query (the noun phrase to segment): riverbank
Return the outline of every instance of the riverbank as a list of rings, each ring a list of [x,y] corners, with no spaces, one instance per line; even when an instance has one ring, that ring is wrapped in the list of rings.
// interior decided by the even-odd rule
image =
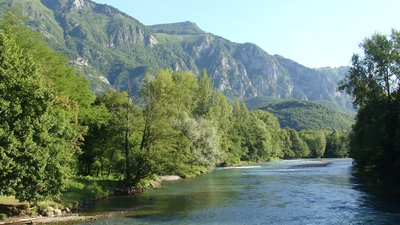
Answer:
[[[97,218],[96,216],[87,216],[69,215],[71,216],[55,217],[40,217],[42,216],[34,217],[29,217],[25,218],[21,217],[14,218],[10,218],[0,222],[1,225],[9,225],[30,224],[41,224],[54,223],[75,222],[82,221],[93,220]]]
[[[88,207],[97,201],[103,199],[113,196],[124,195],[138,195],[150,189],[156,189],[161,187],[163,182],[171,182],[182,179],[190,179],[213,170],[202,167],[196,167],[196,169],[179,175],[173,175],[155,176],[141,180],[139,184],[133,188],[127,188],[123,180],[109,179],[104,179],[92,177],[76,177],[66,182],[67,187],[58,200],[52,201],[44,201],[39,203],[37,207],[32,207],[25,203],[20,203],[12,197],[6,197],[0,198],[0,206],[4,206],[0,212],[0,224],[26,224],[31,222],[36,224],[66,222],[71,221],[93,220],[99,217],[104,217],[104,215],[89,216],[89,217],[70,213],[72,210],[84,207]],[[231,165],[227,167],[244,167],[255,164],[252,162],[243,162],[237,165]],[[7,205],[6,203],[12,203]]]
[[[37,216],[27,217],[22,217],[10,218],[3,221],[0,221],[0,225],[6,225],[39,224],[52,224],[65,223],[74,222],[93,221],[101,219],[105,219],[117,216],[124,213],[125,212],[112,212],[110,213],[105,213],[97,215],[91,216],[86,216],[75,214],[71,214],[62,216],[52,217]]]
[[[92,216],[83,216],[71,213],[71,210],[83,207],[88,207],[95,201],[117,195],[137,195],[149,189],[159,188],[163,182],[168,182],[182,179],[182,177],[175,175],[167,176],[155,176],[152,178],[142,180],[138,186],[134,188],[127,188],[123,181],[118,180],[93,178],[94,177],[77,177],[68,181],[66,189],[57,201],[43,201],[34,207],[24,202],[20,202],[11,196],[0,196],[0,224],[41,224],[92,220],[115,215],[108,214]]]
[[[398,201],[364,191],[362,186],[353,176],[352,160],[346,159],[341,160],[333,159],[329,166],[310,167],[303,169],[290,169],[295,165],[311,164],[313,160],[307,159],[303,160],[285,160],[268,163],[261,163],[258,168],[235,169],[219,169],[196,178],[183,181],[166,183],[158,190],[145,193],[133,198],[123,196],[97,201],[87,209],[83,210],[85,215],[93,215],[121,210],[125,210],[123,214],[108,218],[102,218],[87,222],[84,224],[98,225],[111,224],[115,225],[138,224],[150,225],[165,224],[213,224],[220,223],[236,225],[247,224],[327,224],[399,224],[399,208]]]

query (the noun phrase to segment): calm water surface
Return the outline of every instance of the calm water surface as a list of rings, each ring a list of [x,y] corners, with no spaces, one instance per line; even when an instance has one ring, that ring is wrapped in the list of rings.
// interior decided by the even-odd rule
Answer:
[[[84,214],[117,211],[127,211],[117,216],[97,221],[84,222],[80,224],[400,224],[400,207],[398,200],[379,195],[365,189],[352,175],[352,160],[324,159],[326,160],[296,160],[272,162],[257,165],[252,167],[240,168],[218,169],[211,173],[193,179],[183,180],[168,183],[161,189],[150,191],[138,197],[116,197],[96,202],[93,206],[80,212]]]

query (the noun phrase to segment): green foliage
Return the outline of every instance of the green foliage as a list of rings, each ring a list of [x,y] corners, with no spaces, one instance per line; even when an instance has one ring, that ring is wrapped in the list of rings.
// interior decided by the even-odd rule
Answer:
[[[101,179],[92,177],[75,177],[67,180],[66,183],[67,188],[62,192],[62,195],[58,202],[62,203],[65,206],[72,208],[76,207],[91,200],[101,198],[108,197],[116,188],[121,187],[121,181],[110,179]]]
[[[30,55],[35,62],[41,66],[41,72],[48,83],[49,87],[59,95],[65,96],[79,103],[81,114],[84,114],[95,98],[93,94],[90,90],[88,81],[79,73],[68,65],[68,60],[57,52],[50,49],[48,45],[44,43],[42,36],[38,33],[29,29],[25,24],[25,19],[17,12],[9,11],[0,19],[0,30],[9,36],[14,38],[17,45]]]
[[[36,202],[42,199],[59,195],[64,186],[64,180],[77,171],[76,156],[80,151],[79,146],[86,132],[86,127],[80,125],[93,111],[90,105],[94,98],[85,79],[73,69],[69,67],[66,59],[50,49],[36,32],[32,31],[25,26],[25,20],[15,11],[8,11],[0,20],[1,46],[1,66],[0,105],[1,123],[0,134],[1,150],[4,154],[1,160],[3,174],[1,179],[3,183],[1,193],[9,195],[14,194],[18,199]]]
[[[216,128],[211,124],[208,120],[201,118],[197,120],[193,118],[187,118],[182,120],[178,126],[181,130],[183,134],[187,139],[191,150],[187,153],[191,156],[190,163],[192,164],[199,165],[211,168],[220,163],[222,159],[220,149],[218,136]]]
[[[210,96],[211,100],[211,105],[207,113],[206,118],[213,123],[214,127],[216,127],[219,140],[220,146],[223,156],[223,164],[238,164],[243,154],[241,147],[241,138],[235,128],[232,107],[228,104],[227,100],[224,95],[220,92],[214,92],[213,96]]]
[[[311,155],[310,156],[314,158],[320,158],[325,155],[324,154],[326,149],[326,144],[327,140],[326,139],[325,134],[323,131],[310,130],[306,131],[300,132],[300,136],[302,140],[304,140],[307,145],[311,151]],[[345,157],[343,156],[339,156],[337,153],[336,157]]]
[[[140,141],[141,127],[143,122],[141,109],[137,106],[128,98],[127,93],[122,93],[114,91],[108,91],[102,96],[98,97],[93,108],[96,108],[96,116],[93,116],[94,119],[88,124],[89,128],[88,134],[85,139],[83,147],[83,153],[80,157],[80,173],[84,175],[94,175],[102,177],[109,177],[112,175],[119,177],[125,176],[129,181],[131,172],[130,163],[134,149],[137,149]],[[127,140],[127,146],[125,146],[125,137]]]
[[[326,141],[326,149],[324,157],[335,158],[340,158],[349,157],[349,134],[350,133],[341,131],[335,130],[331,133],[327,134]]]
[[[189,21],[185,21],[187,22],[177,23],[155,25],[149,26],[150,29],[156,33],[176,34],[183,35],[187,35],[204,34],[205,32],[200,29],[196,24]]]
[[[3,220],[7,218],[7,214],[3,213],[0,213],[0,220]]]
[[[294,155],[295,158],[302,158],[309,157],[311,153],[310,149],[306,143],[300,138],[298,133],[293,129],[288,129],[288,133],[290,142],[291,144],[290,149],[293,153],[290,155]]]
[[[400,163],[400,149],[398,144],[399,122],[400,111],[398,106],[400,99],[400,85],[399,81],[400,75],[400,32],[393,30],[391,36],[379,34],[375,34],[370,37],[365,39],[360,45],[364,51],[363,55],[353,55],[352,62],[352,66],[345,80],[343,80],[340,88],[352,96],[354,105],[359,109],[354,127],[353,126],[350,142],[350,155],[355,161],[359,170],[373,176],[377,177],[394,189],[400,187],[399,175]]]
[[[213,91],[213,87],[211,78],[209,77],[208,76],[205,70],[204,69],[199,79],[199,86],[196,95],[197,106],[194,111],[195,116],[203,116],[207,114],[211,106],[211,98]]]
[[[212,167],[219,163],[221,159],[219,136],[215,125],[206,118],[206,114],[209,110],[211,106],[212,87],[205,72],[198,82],[192,73],[174,73],[168,70],[157,72],[154,77],[148,76],[145,84],[141,92],[144,104],[143,112],[144,122],[144,127],[142,134],[141,143],[137,153],[135,168],[135,180],[139,180],[154,173],[163,174],[186,170],[188,164],[199,165],[208,167]],[[197,95],[202,95],[202,98],[197,98]]]
[[[78,149],[78,142],[81,134],[73,113],[67,108],[74,107],[73,103],[61,97],[56,97],[52,91],[46,86],[40,65],[28,53],[18,46],[13,37],[0,33],[0,78],[1,82],[0,89],[0,151],[1,155],[0,172],[0,194],[7,195],[15,195],[18,200],[36,202],[49,196],[58,195],[63,186],[63,181],[69,175],[74,152]]]
[[[353,122],[352,116],[347,114],[342,113],[318,103],[304,101],[298,100],[284,100],[279,102],[268,103],[267,105],[260,108],[261,109],[272,113],[278,117],[280,123],[283,128],[292,128],[298,131],[305,130],[319,130],[332,129],[345,130],[349,129]]]
[[[263,122],[265,128],[267,129],[271,136],[270,154],[267,158],[281,158],[283,157],[282,148],[283,148],[282,135],[283,130],[281,128],[278,119],[272,114],[265,111],[258,110],[253,112],[253,113],[256,117],[257,118]]]
[[[205,72],[197,80],[191,72],[175,73],[169,70],[162,70],[153,75],[148,74],[141,92],[143,111],[131,109],[130,123],[130,157],[131,184],[139,184],[141,180],[151,177],[155,174],[178,174],[186,176],[190,176],[197,173],[197,168],[208,169],[220,164],[224,165],[237,164],[242,160],[251,161],[265,161],[277,158],[297,158],[314,156],[318,157],[322,156],[325,149],[325,137],[323,132],[304,132],[302,140],[294,129],[286,130],[281,129],[277,118],[270,113],[259,110],[250,113],[246,105],[236,100],[231,107],[223,94],[215,91],[212,87],[211,80]],[[117,92],[107,92],[95,102],[95,107],[99,109],[104,106],[107,112],[99,111],[98,115],[93,116],[94,122],[89,125],[89,132],[80,158],[82,174],[118,177],[124,176],[123,169],[120,165],[124,162],[122,142],[127,125],[126,114],[126,106],[127,96]],[[92,172],[87,172],[87,168],[92,168]]]

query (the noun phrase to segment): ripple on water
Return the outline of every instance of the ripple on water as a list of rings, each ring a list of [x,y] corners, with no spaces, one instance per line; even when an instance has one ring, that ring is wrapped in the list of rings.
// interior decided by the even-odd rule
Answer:
[[[244,224],[400,224],[399,205],[379,196],[373,196],[369,193],[362,190],[352,176],[352,160],[296,160],[265,163],[255,167],[244,167],[232,169],[221,169],[194,179],[170,183],[159,190],[149,192],[132,201],[123,198],[107,206],[113,208],[112,204],[128,206],[135,209],[123,216],[107,219],[88,224]],[[135,205],[147,205],[143,208],[135,208]]]

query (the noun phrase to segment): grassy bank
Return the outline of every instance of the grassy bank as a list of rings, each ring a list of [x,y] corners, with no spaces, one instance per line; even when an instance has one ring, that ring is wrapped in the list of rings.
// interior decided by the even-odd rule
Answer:
[[[94,200],[107,197],[114,194],[114,191],[119,188],[122,188],[124,185],[123,181],[110,179],[105,179],[90,177],[77,177],[67,181],[67,188],[63,192],[58,202],[64,206],[71,208],[75,208],[80,205],[87,204]]]
[[[94,200],[107,197],[113,194],[115,190],[124,186],[123,181],[108,179],[103,179],[88,177],[76,177],[66,182],[66,189],[64,190],[59,198],[50,200],[42,201],[35,205],[30,204],[26,202],[20,202],[12,196],[0,196],[0,221],[10,217],[18,217],[33,216],[39,214],[45,215],[49,213],[49,211],[60,210],[63,214],[67,213],[70,209],[75,208],[81,205],[88,204]]]
[[[112,195],[119,194],[127,194],[128,190],[123,180],[98,178],[92,177],[76,177],[66,182],[66,187],[59,198],[39,202],[36,206],[33,205],[26,202],[20,202],[12,196],[0,196],[0,221],[3,221],[8,218],[13,217],[25,217],[34,216],[38,214],[44,215],[48,215],[49,210],[61,210],[63,214],[66,214],[69,210],[80,206],[87,205],[98,199],[106,198]],[[155,176],[141,180],[137,185],[136,188],[129,190],[134,194],[139,193],[151,188],[155,188],[161,185],[161,179],[156,176]],[[188,178],[196,176],[205,171],[204,168],[197,168],[197,170],[191,173],[181,174]]]
[[[124,180],[99,178],[93,177],[82,177],[80,176],[67,180],[65,184],[66,188],[58,198],[53,199],[40,202],[35,206],[25,202],[20,202],[12,196],[0,196],[0,220],[4,221],[11,217],[32,217],[39,214],[44,215],[56,215],[55,210],[61,211],[62,215],[66,215],[70,210],[81,206],[91,204],[93,201],[118,194],[133,194],[137,194],[151,188],[156,188],[160,186],[163,178],[158,176],[153,176],[149,178],[143,179],[137,184],[135,188],[131,189],[126,188]],[[178,172],[178,176],[184,178],[192,178],[209,171],[208,168],[201,166],[193,166],[193,165]]]

